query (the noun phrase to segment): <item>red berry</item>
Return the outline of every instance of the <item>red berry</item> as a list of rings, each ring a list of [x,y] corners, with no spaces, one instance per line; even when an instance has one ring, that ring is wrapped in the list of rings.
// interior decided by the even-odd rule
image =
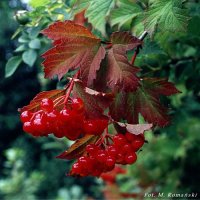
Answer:
[[[42,136],[45,131],[45,127],[42,122],[42,119],[41,118],[38,118],[34,119],[32,124],[34,131],[33,135],[36,136]]]
[[[132,148],[130,144],[129,143],[125,144],[122,148],[122,152],[127,153],[128,152],[132,152]]]
[[[91,135],[95,135],[97,127],[96,129],[94,121],[90,120],[86,120],[88,121],[84,121],[84,132],[87,134]]]
[[[97,160],[102,163],[104,163],[106,161],[107,157],[107,155],[106,154],[102,152],[103,153],[98,154],[97,156]]]
[[[52,111],[54,106],[53,101],[52,100],[48,98],[44,98],[44,100],[43,98],[40,104],[41,111],[42,110],[48,112]]]
[[[74,98],[72,101],[71,107],[72,105],[72,110],[79,111],[80,112],[84,110],[84,104],[82,99],[80,98]]]
[[[125,136],[128,141],[131,142],[136,138],[136,135],[132,134],[133,133],[126,132]]]
[[[135,139],[135,141],[134,139],[131,143],[132,147],[134,150],[135,151],[136,151],[142,147],[144,143],[144,135],[142,134],[138,135],[137,135]]]
[[[65,109],[64,107],[64,109],[60,111],[60,115],[59,116],[60,120],[65,121],[69,121],[72,117],[71,113],[72,115],[72,111],[68,109]]]
[[[107,150],[107,154],[110,156],[115,157],[117,156],[117,150],[113,145],[109,145],[111,146],[108,146]]]
[[[101,135],[104,130],[108,125],[108,120],[106,119],[93,119],[91,120],[85,120],[84,123],[84,130],[85,134],[96,135]]]
[[[118,134],[114,136],[113,141],[116,146],[120,146],[120,147],[126,144],[127,142],[127,141],[124,135],[122,134]]]
[[[94,144],[90,144],[86,146],[86,150],[88,153],[92,153],[95,149],[96,146]]]
[[[132,154],[128,154],[125,158],[126,163],[129,164],[133,164],[137,159],[137,155],[134,153],[130,153]]]
[[[109,167],[113,167],[114,169],[115,163],[115,159],[113,159],[113,158],[109,156],[110,157],[107,157],[105,164]]]
[[[87,160],[85,156],[83,156],[79,158],[78,161],[81,165],[87,165]]]
[[[124,155],[122,153],[118,153],[117,156],[117,163],[119,163],[119,164],[123,162],[124,160]]]
[[[23,125],[23,131],[28,133],[32,133],[34,130],[32,126],[31,122],[27,121],[29,122],[25,122]]]
[[[20,116],[20,120],[24,123],[25,122],[30,121],[31,117],[32,117],[33,113],[31,113],[31,112],[27,110],[28,111],[23,111]]]

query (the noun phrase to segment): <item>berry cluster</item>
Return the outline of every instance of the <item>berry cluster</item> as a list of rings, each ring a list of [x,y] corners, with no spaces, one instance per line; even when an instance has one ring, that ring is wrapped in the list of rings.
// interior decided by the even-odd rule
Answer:
[[[120,134],[115,135],[112,139],[113,140],[113,144],[109,144],[106,146],[99,146],[94,144],[90,144],[86,146],[86,151],[87,155],[83,156],[78,159],[76,163],[73,164],[71,172],[72,175],[86,176],[90,175],[95,176],[99,176],[103,173],[113,170],[115,166],[115,164],[132,164],[137,160],[137,156],[135,152],[141,148],[143,146],[144,142],[144,137],[142,134],[138,135],[134,135],[128,132],[124,135]]]
[[[54,103],[51,99],[45,98],[41,100],[40,106],[40,110],[34,113],[27,110],[21,113],[20,119],[23,123],[23,130],[29,133],[34,136],[46,136],[52,132],[56,137],[60,138],[62,137],[66,137],[71,140],[75,140],[82,135],[89,134],[100,135],[108,125],[108,119],[96,119],[90,120],[86,119],[85,114],[84,104],[81,98],[76,98],[72,99],[68,104],[67,108],[65,107],[59,111],[55,108]]]

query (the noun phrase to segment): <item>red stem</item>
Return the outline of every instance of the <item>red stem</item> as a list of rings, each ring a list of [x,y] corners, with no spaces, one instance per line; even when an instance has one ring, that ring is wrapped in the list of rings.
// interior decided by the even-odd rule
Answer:
[[[131,61],[131,65],[135,65],[134,64],[137,54],[137,49],[134,53],[134,55],[132,57]]]
[[[112,43],[108,44],[104,47],[107,49],[110,49],[112,47]]]
[[[74,76],[71,81],[67,92],[64,100],[64,106],[66,104],[70,95],[74,85],[74,80],[78,78],[80,71],[79,69],[76,74]]]

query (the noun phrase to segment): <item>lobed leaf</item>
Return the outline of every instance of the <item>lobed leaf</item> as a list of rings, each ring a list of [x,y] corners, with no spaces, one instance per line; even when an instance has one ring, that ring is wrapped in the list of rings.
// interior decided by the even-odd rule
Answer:
[[[111,41],[113,45],[111,49],[109,51],[108,49],[107,62],[107,77],[106,75],[107,83],[108,87],[112,89],[120,89],[126,91],[135,91],[139,84],[139,80],[136,74],[139,70],[139,68],[133,67],[129,62],[126,56],[126,51],[131,50],[138,46],[142,44],[142,42],[138,39],[127,32],[116,32],[111,35]]]
[[[96,36],[91,33],[88,29],[83,26],[76,24],[73,21],[67,20],[63,22],[59,21],[52,24],[47,28],[45,29],[41,32],[49,38],[55,41],[58,40],[63,39],[67,39],[71,38],[76,39],[77,37],[90,38],[98,39]]]
[[[117,24],[119,24],[119,28],[120,27],[128,21],[129,21],[141,14],[142,10],[140,7],[140,6],[133,2],[131,2],[128,0],[120,0],[119,3],[119,7],[111,11],[110,18],[111,26],[113,26]]]
[[[57,22],[49,26],[49,28],[45,29],[42,33],[48,36],[49,38],[54,40],[54,47],[42,55],[45,59],[43,63],[44,67],[45,77],[48,78],[52,78],[57,74],[60,80],[71,68],[73,70],[80,67],[80,75],[84,81],[87,85],[91,85],[96,77],[96,71],[99,70],[101,60],[105,57],[106,51],[101,45],[101,40],[97,38],[88,30],[84,27],[76,24],[70,21],[63,22]]]
[[[30,105],[25,106],[22,108],[18,109],[19,112],[22,112],[26,110],[33,112],[35,112],[39,110],[40,108],[40,103],[43,98],[49,98],[53,100],[59,97],[64,95],[65,94],[65,90],[52,90],[48,91],[44,91],[37,94],[34,98],[29,104]]]
[[[85,136],[80,139],[79,139],[74,143],[72,145],[68,150],[62,153],[55,158],[57,158],[70,160],[73,159],[80,157],[84,152],[87,145],[93,143],[95,143],[99,137],[100,136],[90,135],[85,135]]]
[[[139,114],[141,114],[147,122],[160,126],[165,126],[169,123],[170,119],[167,113],[167,108],[161,104],[159,99],[161,94],[167,96],[174,94],[179,93],[179,92],[172,83],[168,82],[166,79],[150,78],[146,78],[141,81],[140,87],[137,88],[136,92],[125,92],[123,91],[116,95],[114,102],[110,105],[110,113],[113,118],[118,121],[121,119],[124,119],[128,121],[128,123],[137,124],[138,120]]]
[[[157,25],[162,32],[169,31],[173,32],[178,31],[182,32],[185,31],[188,23],[189,18],[185,9],[183,9],[182,1],[178,0],[157,0],[151,5],[149,10],[145,13],[145,17],[144,22],[145,28],[152,36],[155,31]]]
[[[105,35],[106,34],[105,29],[106,19],[105,19],[109,14],[111,9],[114,5],[114,0],[91,0],[88,8],[87,8],[85,16],[87,17],[89,22],[93,25],[94,28],[100,31]]]

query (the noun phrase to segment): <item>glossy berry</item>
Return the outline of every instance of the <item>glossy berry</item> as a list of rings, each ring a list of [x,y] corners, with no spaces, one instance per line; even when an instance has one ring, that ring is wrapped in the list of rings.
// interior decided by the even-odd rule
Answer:
[[[109,156],[109,158],[108,156],[105,162],[105,164],[109,167],[114,167],[115,165],[115,159],[114,158]]]
[[[20,116],[20,120],[24,123],[28,121],[30,121],[30,120],[33,114],[29,111],[27,110],[25,111],[23,111]]]
[[[28,133],[32,133],[33,132],[33,128],[31,124],[31,122],[27,121],[29,122],[25,122],[23,125],[23,131]]]
[[[68,109],[65,109],[65,108],[61,110],[60,113],[59,118],[60,116],[60,120],[65,121],[69,121],[72,117],[72,111]]]
[[[140,139],[135,139],[137,140],[132,141],[131,146],[132,144],[132,148],[136,151],[140,149],[143,145],[144,144],[144,140]]]
[[[133,133],[126,132],[125,136],[128,141],[131,142],[136,138],[136,135],[132,134]]]
[[[118,134],[114,136],[113,141],[115,144],[116,145],[121,147],[125,145],[127,142],[126,138],[125,137],[123,134]]]
[[[137,160],[137,156],[134,152],[130,154],[128,154],[125,158],[125,160],[127,164],[132,164]]]
[[[41,100],[40,106],[41,110],[48,112],[50,112],[54,109],[53,108],[54,105],[52,100],[48,98],[45,98]]]
[[[84,104],[82,99],[80,98],[74,98],[72,101],[71,107],[73,108],[71,109],[77,111],[82,112],[84,109]]]
[[[130,144],[128,143],[123,146],[122,147],[122,152],[126,153],[131,152],[132,152],[132,148]]]
[[[142,134],[138,135],[135,135],[127,133],[125,135],[123,134],[116,134],[113,138],[113,143],[107,143],[103,145],[90,144],[86,146],[85,151],[86,149],[86,154],[84,154],[85,156],[79,158],[75,164],[74,164],[70,173],[72,175],[84,176],[88,176],[90,175],[99,177],[102,173],[105,173],[110,171],[114,169],[115,168],[115,164],[121,164],[123,165],[132,164],[136,162],[137,158],[135,151],[138,151],[134,148],[137,146],[137,147],[142,146],[144,141],[144,137]],[[139,146],[139,142],[140,140],[140,144]],[[135,145],[133,148],[133,144]],[[87,166],[89,167],[84,167]]]
[[[108,120],[106,119],[92,119],[90,120],[85,120],[84,123],[84,130],[85,134],[94,135],[101,135],[104,130],[108,125]]]

